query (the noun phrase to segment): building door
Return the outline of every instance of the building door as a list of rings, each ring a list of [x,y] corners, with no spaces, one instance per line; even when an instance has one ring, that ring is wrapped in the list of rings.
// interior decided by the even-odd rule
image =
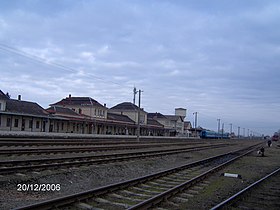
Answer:
[[[21,131],[24,131],[25,129],[25,119],[22,119],[22,122]]]
[[[42,131],[45,132],[46,130],[46,123],[47,122],[43,121]]]

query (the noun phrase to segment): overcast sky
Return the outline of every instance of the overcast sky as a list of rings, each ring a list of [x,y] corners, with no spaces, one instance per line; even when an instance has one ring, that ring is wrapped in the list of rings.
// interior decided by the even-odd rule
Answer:
[[[45,108],[70,94],[74,96],[89,96],[110,107],[125,101],[133,101],[133,87],[143,90],[141,101],[141,106],[148,112],[159,112],[163,114],[173,114],[176,107],[187,108],[187,120],[194,122],[193,112],[198,112],[198,125],[217,131],[217,118],[221,120],[228,132],[231,123],[236,134],[238,125],[241,133],[251,131],[261,134],[272,134],[279,129],[280,113],[280,1],[237,0],[233,1],[219,0],[160,0],[156,1],[148,0],[82,0],[39,0],[11,1],[0,0],[0,88],[4,93],[9,92],[14,99],[20,93],[23,100],[36,102]]]

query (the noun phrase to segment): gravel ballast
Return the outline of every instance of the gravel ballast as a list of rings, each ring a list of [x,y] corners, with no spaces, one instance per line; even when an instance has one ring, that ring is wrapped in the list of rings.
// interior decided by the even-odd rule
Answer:
[[[242,148],[244,144],[251,144],[257,142],[247,142],[237,141],[239,146],[234,146],[201,151],[195,152],[191,152],[152,158],[142,159],[131,161],[121,162],[99,165],[85,166],[67,169],[49,170],[38,172],[29,172],[25,174],[17,174],[1,176],[0,181],[1,188],[0,191],[0,209],[9,209],[23,206],[46,200],[76,193],[119,182],[157,172],[185,164],[192,162],[196,160],[219,154],[237,149],[238,147]],[[42,192],[29,191],[27,192],[17,191],[17,184],[60,184],[60,191]]]

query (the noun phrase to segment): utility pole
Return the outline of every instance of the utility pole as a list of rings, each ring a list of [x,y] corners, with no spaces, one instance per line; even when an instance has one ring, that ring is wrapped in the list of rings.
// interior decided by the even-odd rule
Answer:
[[[137,93],[136,88],[135,86],[133,89],[133,104],[135,104],[135,98]]]
[[[223,140],[224,128],[224,123],[222,123],[222,138]]]
[[[218,123],[218,134],[220,131],[220,123],[221,119],[217,119]]]
[[[195,115],[195,120],[194,124],[195,128],[195,136],[197,136],[197,129],[196,131],[197,127],[197,116],[198,112],[194,112],[193,115]]]
[[[137,128],[137,140],[139,143],[140,139],[140,106],[141,102],[140,104],[141,98],[141,92],[144,92],[140,90],[138,91],[139,93],[138,108],[138,113]]]
[[[240,138],[240,126],[238,126],[238,138]]]

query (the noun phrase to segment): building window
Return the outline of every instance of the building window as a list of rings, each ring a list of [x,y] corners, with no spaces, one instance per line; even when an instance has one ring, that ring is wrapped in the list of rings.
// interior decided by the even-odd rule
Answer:
[[[19,120],[17,119],[15,119],[14,123],[14,127],[18,127]]]
[[[11,118],[7,118],[6,126],[9,127],[11,126]]]
[[[40,125],[40,121],[36,121],[36,128],[39,129]]]
[[[1,113],[0,115],[0,127],[1,125]]]
[[[64,128],[64,123],[62,121],[61,125],[61,129],[63,132]]]
[[[0,110],[2,110],[2,103],[0,103]]]
[[[33,128],[33,120],[29,120],[29,128]]]

